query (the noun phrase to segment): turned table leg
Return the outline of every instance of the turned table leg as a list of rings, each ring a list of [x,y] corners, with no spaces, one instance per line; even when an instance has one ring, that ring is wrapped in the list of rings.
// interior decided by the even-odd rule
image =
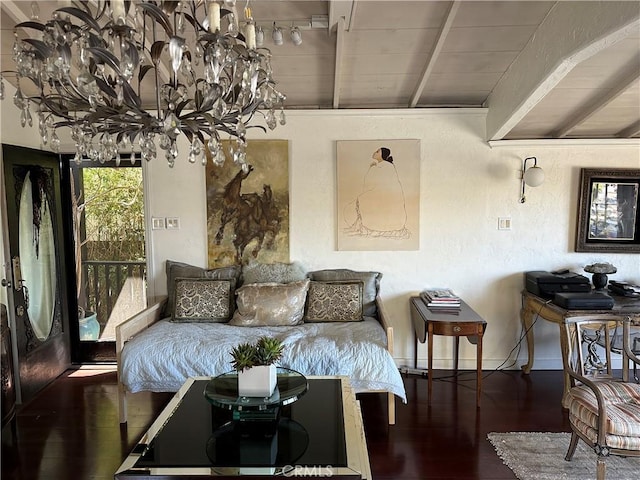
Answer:
[[[534,317],[533,313],[530,309],[523,307],[521,311],[521,319],[523,328],[525,332],[527,343],[528,356],[528,360],[526,364],[521,366],[521,368],[525,374],[529,374],[532,368],[534,360],[534,352],[533,317]]]

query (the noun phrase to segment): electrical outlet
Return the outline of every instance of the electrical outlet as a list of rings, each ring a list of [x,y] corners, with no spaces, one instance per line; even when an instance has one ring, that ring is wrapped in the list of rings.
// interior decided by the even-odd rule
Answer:
[[[511,217],[498,217],[498,230],[511,230],[511,226],[512,222],[511,221]]]
[[[166,227],[165,218],[161,217],[152,217],[152,229],[154,230],[165,229]]]
[[[180,221],[178,217],[167,217],[166,220],[166,228],[169,229],[179,229],[180,227]]]

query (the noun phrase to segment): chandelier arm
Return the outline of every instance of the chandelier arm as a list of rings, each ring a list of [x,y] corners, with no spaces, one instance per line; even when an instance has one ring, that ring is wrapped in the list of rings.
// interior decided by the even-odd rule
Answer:
[[[90,11],[86,11],[75,7],[61,7],[56,10],[56,12],[63,12],[73,16],[84,22],[87,26],[99,33],[102,29],[98,22],[93,17]],[[96,17],[97,20],[101,15]]]
[[[19,85],[19,82],[22,78],[26,78],[30,80],[37,88],[41,93],[43,90],[42,79],[41,81],[39,77],[36,77],[32,75],[21,75],[18,71],[16,77]]]
[[[195,31],[205,31],[204,25],[200,23],[197,19],[195,2],[188,2],[191,7],[192,12],[191,14],[187,13],[185,13],[185,19],[189,21],[193,26]]]
[[[267,130],[265,127],[261,125],[251,125],[246,127],[248,128],[246,129],[255,128],[262,130],[265,134]]]
[[[33,29],[38,30],[42,32],[46,29],[45,25],[39,22],[31,21],[25,21],[27,22],[22,22],[14,26],[14,33],[17,33],[17,29],[21,28],[25,28],[25,29],[29,28]],[[24,41],[28,39],[26,39],[21,39],[21,41]]]
[[[157,120],[161,120],[161,110],[160,87],[160,82],[158,70],[157,65],[154,71],[154,75],[156,87],[156,108]]]
[[[238,137],[237,132],[226,125],[226,122],[222,119],[218,120],[206,112],[190,112],[178,118],[183,122],[193,125],[195,123],[198,127],[199,130],[204,130],[211,136],[215,136],[212,131],[218,130],[222,130],[232,136]]]
[[[168,38],[172,37],[174,34],[174,32],[169,19],[167,15],[163,11],[163,10],[153,3],[141,2],[138,6],[144,11],[143,14],[148,15],[155,21],[154,26],[158,24],[163,27],[165,31]]]
[[[33,52],[35,56],[37,56],[39,60],[44,61],[50,56],[52,52],[52,48],[45,44],[43,41],[35,39],[28,38],[21,41],[30,45],[34,48]]]
[[[99,20],[98,13],[98,9],[99,5],[103,0],[95,0],[91,2],[87,2],[86,0],[72,0],[68,2],[68,7],[76,8],[84,11],[91,15],[93,19]],[[95,14],[90,8],[90,4],[92,4],[97,8]],[[59,10],[65,7],[59,7],[55,10]]]
[[[65,100],[70,99],[76,102],[82,102],[86,104],[88,109],[90,105],[89,99],[84,95],[73,81],[68,71],[63,78],[54,83],[53,85],[61,100]]]
[[[164,0],[162,3],[162,9],[165,14],[168,15],[174,14],[176,9],[180,3],[178,0]]]
[[[89,102],[87,98],[84,97],[75,84],[69,77],[66,82],[56,82],[55,88],[62,101],[66,98],[62,91],[63,88],[67,95],[66,99],[67,98],[71,98],[86,103],[89,107]],[[68,88],[70,85],[71,89]]]
[[[39,100],[41,104],[43,104],[56,116],[67,119],[73,119],[73,117],[69,114],[68,110],[64,111],[58,108],[61,105],[56,103],[49,97],[44,96],[42,97],[32,97],[33,100]]]
[[[129,106],[134,107],[136,111],[141,111],[142,104],[142,100],[136,93],[128,82],[124,81],[122,85],[123,91],[123,95],[124,103]]]
[[[107,133],[112,134],[132,132],[138,130],[149,127],[148,123],[143,121],[143,119],[139,119],[125,115],[118,115],[114,116],[111,116],[104,119],[104,123],[95,123],[99,125],[96,130],[100,133]],[[124,121],[131,126],[123,132],[121,126]]]
[[[74,1],[73,3],[77,5],[78,4],[83,7],[88,14],[97,21],[103,18],[107,15],[107,4],[106,0],[97,0],[97,4],[95,14],[91,9],[90,2],[83,0],[81,1]]]
[[[88,47],[87,50],[92,53],[94,57],[106,64],[120,75],[121,75],[120,63],[117,57],[111,52],[108,49],[100,47]]]

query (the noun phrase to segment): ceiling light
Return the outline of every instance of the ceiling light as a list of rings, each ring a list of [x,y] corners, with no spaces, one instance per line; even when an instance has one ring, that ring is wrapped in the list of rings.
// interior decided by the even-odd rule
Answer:
[[[276,26],[275,21],[272,33],[272,37],[274,44],[278,46],[283,45],[283,34],[281,28]]]
[[[521,192],[520,203],[525,203],[526,199],[525,196],[525,185],[532,187],[536,187],[541,185],[544,182],[545,176],[543,169],[537,166],[537,157],[528,157],[523,160],[521,187]],[[533,166],[527,169],[527,160],[533,160],[534,164]]]
[[[264,116],[258,110],[266,110],[264,117],[270,130],[278,125],[274,110],[286,97],[274,88],[269,55],[255,49],[255,28],[249,7],[245,9],[246,24],[241,36],[232,11],[235,1],[226,0],[222,9],[220,1],[194,2],[172,2],[109,0],[95,0],[58,8],[47,22],[33,20],[16,25],[14,53],[17,70],[1,74],[17,76],[17,88],[13,101],[22,111],[22,126],[31,123],[31,108],[36,109],[39,120],[41,140],[55,151],[59,148],[58,127],[68,127],[76,144],[76,161],[84,156],[104,162],[116,157],[119,149],[131,150],[133,141],[139,142],[142,157],[148,160],[156,157],[156,140],[171,167],[178,156],[177,138],[183,134],[190,143],[189,162],[206,161],[205,142],[217,165],[225,161],[219,141],[222,133],[237,139],[233,159],[245,169],[246,130]],[[143,79],[155,78],[152,105],[143,105],[144,89]],[[35,84],[38,92],[30,97],[20,88],[28,82]],[[23,40],[26,33],[34,36]],[[221,28],[221,20],[228,27]]]
[[[295,26],[291,28],[290,35],[291,39],[294,44],[294,45],[299,46],[302,44],[302,37],[299,28]]]

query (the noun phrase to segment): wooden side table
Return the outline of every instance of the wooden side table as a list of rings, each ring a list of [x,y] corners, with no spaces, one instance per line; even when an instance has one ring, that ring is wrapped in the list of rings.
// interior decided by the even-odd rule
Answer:
[[[431,404],[432,391],[433,341],[433,335],[451,336],[455,338],[454,363],[455,369],[457,373],[459,354],[459,338],[464,335],[471,343],[476,344],[477,352],[477,374],[476,405],[480,407],[480,402],[482,379],[482,342],[483,334],[486,328],[487,322],[483,319],[470,307],[462,300],[460,312],[456,314],[449,314],[429,309],[420,297],[411,297],[410,302],[411,316],[415,334],[415,350],[414,367],[417,368],[417,352],[418,342],[424,343],[428,338],[428,404]]]

